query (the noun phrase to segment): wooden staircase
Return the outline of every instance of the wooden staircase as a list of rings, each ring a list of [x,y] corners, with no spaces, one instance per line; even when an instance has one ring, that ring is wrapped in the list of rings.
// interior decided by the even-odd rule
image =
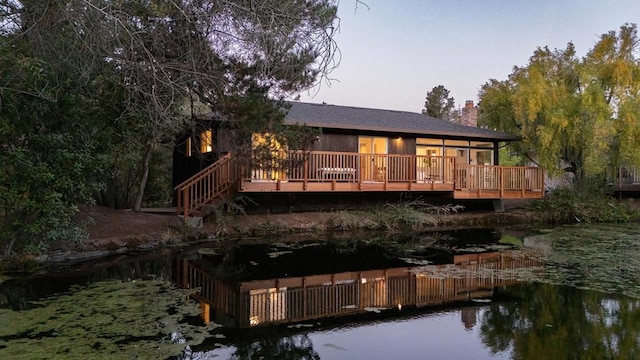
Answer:
[[[198,216],[207,204],[213,204],[217,201],[223,201],[235,192],[239,180],[239,176],[237,163],[231,154],[226,154],[217,161],[199,172],[175,187],[177,199],[177,213],[186,219],[190,216]]]

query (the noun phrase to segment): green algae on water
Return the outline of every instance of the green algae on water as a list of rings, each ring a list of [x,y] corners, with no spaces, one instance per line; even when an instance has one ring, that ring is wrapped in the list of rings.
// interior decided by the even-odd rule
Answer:
[[[612,294],[620,294],[640,299],[640,283],[638,279],[640,275],[640,227],[636,224],[582,224],[560,227],[550,232],[526,238],[525,245],[540,248],[542,252],[546,270],[536,281],[571,286],[582,289],[594,290]]]
[[[70,293],[34,302],[32,309],[24,311],[0,310],[0,358],[6,359],[39,358],[81,359],[97,358],[159,359],[178,355],[189,345],[199,344],[207,335],[208,327],[189,325],[185,319],[199,315],[199,310],[194,303],[187,301],[187,292],[177,288],[170,281],[154,280],[142,280],[129,282],[113,281],[98,282],[84,287],[74,287]]]

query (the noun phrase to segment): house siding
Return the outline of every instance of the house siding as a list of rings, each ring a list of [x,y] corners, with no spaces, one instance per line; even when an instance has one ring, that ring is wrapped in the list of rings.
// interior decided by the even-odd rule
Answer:
[[[313,150],[320,151],[349,152],[358,152],[358,135],[336,134],[328,134],[322,134],[320,137],[320,141],[313,145]]]
[[[402,137],[404,138],[389,138],[388,143],[388,154],[405,154],[416,155],[416,138],[408,138]]]

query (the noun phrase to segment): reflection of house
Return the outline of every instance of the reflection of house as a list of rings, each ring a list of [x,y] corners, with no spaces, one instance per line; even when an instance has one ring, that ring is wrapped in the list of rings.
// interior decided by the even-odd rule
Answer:
[[[279,193],[338,192],[438,191],[450,194],[455,198],[499,199],[504,198],[538,198],[543,196],[544,182],[542,169],[533,167],[498,167],[498,148],[500,143],[520,140],[516,136],[475,127],[465,126],[429,117],[418,113],[305,103],[293,103],[285,119],[285,125],[303,125],[322,129],[322,133],[308,150],[286,149],[274,145],[271,151],[278,154],[266,162],[255,154],[253,159],[241,159],[233,157],[234,151],[230,141],[229,129],[210,127],[213,136],[206,149],[218,154],[229,154],[180,184],[176,184],[179,210],[187,214],[215,198],[217,193],[234,188],[241,192],[250,193],[268,192]],[[174,165],[188,160],[183,154],[191,152],[175,151]],[[193,175],[198,169],[192,169],[190,173],[174,174],[174,181],[182,180],[188,175]],[[258,146],[258,139],[265,134],[254,134],[254,151]],[[188,171],[178,165],[175,171]]]
[[[493,287],[516,283],[518,279],[515,272],[509,270],[541,266],[540,260],[523,256],[522,251],[514,254],[509,252],[499,253],[490,253],[455,256],[452,264],[434,265],[418,267],[406,267],[280,278],[229,283],[212,277],[205,269],[209,267],[206,262],[183,260],[178,266],[177,282],[182,286],[193,289],[200,288],[199,300],[211,305],[219,322],[241,327],[254,326],[264,324],[296,322],[312,319],[361,313],[374,310],[433,305],[491,296]]]
[[[466,307],[462,309],[461,310],[461,320],[464,325],[465,329],[470,330],[476,325],[477,321],[477,317],[479,308],[477,307]]]

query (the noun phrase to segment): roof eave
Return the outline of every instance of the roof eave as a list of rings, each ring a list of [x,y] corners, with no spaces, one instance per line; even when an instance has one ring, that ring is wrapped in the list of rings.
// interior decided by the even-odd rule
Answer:
[[[330,129],[353,130],[374,131],[394,133],[417,134],[424,135],[450,136],[472,138],[477,138],[504,141],[520,141],[521,137],[509,134],[497,134],[493,135],[485,134],[472,134],[460,131],[441,131],[435,130],[413,131],[401,128],[379,127],[356,127],[349,125],[326,124],[314,122],[305,122],[286,119],[285,122],[286,125],[305,125],[311,127],[325,128]]]

